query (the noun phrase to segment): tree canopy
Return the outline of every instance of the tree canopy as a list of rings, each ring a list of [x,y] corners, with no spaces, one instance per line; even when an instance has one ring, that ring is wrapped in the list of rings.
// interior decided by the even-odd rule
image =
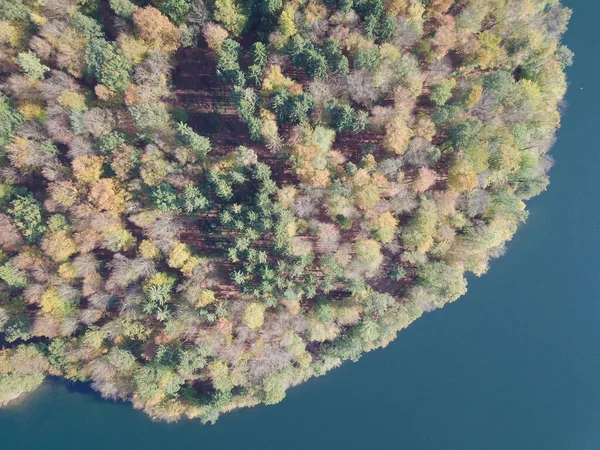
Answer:
[[[287,389],[392,341],[400,331],[424,314],[456,300],[467,290],[466,274],[483,275],[527,217],[526,201],[545,190],[552,161],[548,153],[560,121],[559,107],[566,90],[565,68],[574,56],[560,41],[571,13],[556,0],[292,0],[112,0],[108,1],[0,1],[0,407],[39,386],[48,374],[88,383],[105,398],[126,400],[156,419],[172,421],[184,416],[211,422],[232,409],[282,401]]]

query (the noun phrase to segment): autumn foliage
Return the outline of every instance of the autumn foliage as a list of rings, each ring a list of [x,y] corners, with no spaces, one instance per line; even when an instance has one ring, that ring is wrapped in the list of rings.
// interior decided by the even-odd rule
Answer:
[[[48,374],[88,383],[105,398],[126,400],[156,419],[171,421],[186,417],[212,422],[231,409],[282,401],[287,389],[388,343],[423,314],[453,302],[466,292],[466,274],[483,275],[527,217],[527,201],[545,190],[552,161],[547,154],[560,121],[559,107],[566,89],[565,69],[574,56],[560,41],[571,13],[556,0],[365,0],[343,1],[219,0],[13,1],[0,1],[0,407],[39,386]]]

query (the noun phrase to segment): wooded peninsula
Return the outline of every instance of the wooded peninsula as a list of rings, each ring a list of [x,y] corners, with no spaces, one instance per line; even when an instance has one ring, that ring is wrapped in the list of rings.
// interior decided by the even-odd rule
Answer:
[[[221,414],[237,408],[281,402],[289,388],[393,341],[398,333],[424,314],[456,300],[467,291],[466,273],[482,276],[528,216],[525,201],[546,190],[552,160],[548,153],[560,122],[560,110],[566,89],[565,71],[574,54],[560,42],[572,12],[553,0],[0,0],[0,407],[38,387],[49,375],[89,384],[105,398],[128,401],[155,419],[173,421],[185,416],[213,423]]]

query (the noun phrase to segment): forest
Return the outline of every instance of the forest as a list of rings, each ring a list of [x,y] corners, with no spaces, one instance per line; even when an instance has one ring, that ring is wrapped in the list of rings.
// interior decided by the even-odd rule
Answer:
[[[184,417],[211,423],[233,409],[281,402],[289,388],[392,342],[400,331],[424,314],[459,299],[467,290],[466,274],[483,275],[527,217],[526,201],[546,190],[552,159],[548,154],[558,129],[567,85],[564,71],[574,54],[560,42],[572,12],[553,0],[0,0],[0,407],[39,387],[48,376],[88,383],[105,398],[130,402],[156,420],[174,421]]]

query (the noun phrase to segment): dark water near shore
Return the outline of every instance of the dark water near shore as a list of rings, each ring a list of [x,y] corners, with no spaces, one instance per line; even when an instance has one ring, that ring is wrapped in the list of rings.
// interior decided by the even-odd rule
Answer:
[[[575,11],[565,42],[576,52],[576,64],[569,72],[568,106],[553,154],[556,160],[549,191],[529,203],[530,218],[509,246],[507,255],[494,262],[488,275],[471,281],[468,295],[457,302],[416,322],[387,348],[367,355],[357,364],[349,364],[291,390],[280,405],[238,411],[223,417],[215,426],[201,426],[198,422],[154,423],[127,404],[108,403],[87,389],[52,380],[19,404],[0,411],[0,449],[197,449],[292,450],[296,449],[509,450],[600,450],[600,150],[600,4],[595,0],[565,0]]]

